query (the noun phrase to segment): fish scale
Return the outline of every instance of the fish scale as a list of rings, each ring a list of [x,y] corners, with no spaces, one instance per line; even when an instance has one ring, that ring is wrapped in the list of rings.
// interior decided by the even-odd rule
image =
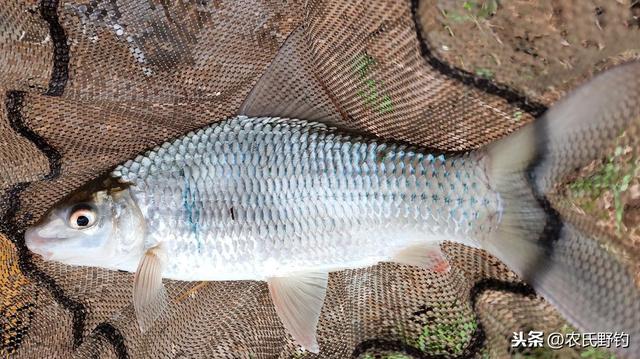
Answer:
[[[393,254],[410,244],[451,239],[473,245],[496,226],[495,215],[501,210],[498,194],[489,187],[484,173],[481,154],[464,154],[451,157],[400,144],[353,136],[316,123],[281,118],[250,118],[241,116],[220,122],[158,147],[116,168],[111,175],[131,184],[131,193],[147,221],[148,245],[162,244],[170,253],[164,277],[186,280],[259,279],[313,269],[326,271],[358,267],[392,259]]]
[[[167,307],[161,278],[192,280],[265,280],[276,311],[283,325],[301,347],[315,353],[319,351],[316,331],[328,283],[328,272],[346,268],[363,268],[387,260],[445,273],[450,266],[440,254],[439,242],[447,239],[481,247],[502,261],[558,309],[580,332],[627,333],[630,338],[640,337],[640,291],[637,273],[638,253],[624,238],[584,222],[557,204],[563,187],[573,196],[572,185],[591,186],[600,172],[584,178],[578,169],[606,170],[620,153],[631,149],[635,156],[621,167],[634,171],[623,176],[623,181],[637,173],[638,127],[640,123],[640,62],[632,62],[603,72],[559,102],[540,118],[477,152],[452,156],[382,140],[357,136],[312,122],[274,118],[233,117],[164,144],[117,168],[109,177],[93,182],[53,208],[43,220],[25,231],[25,246],[47,260],[134,272],[133,303],[140,330],[148,330]],[[613,349],[630,357],[640,352],[637,342],[631,339],[628,346]],[[130,184],[115,183],[113,176]]]

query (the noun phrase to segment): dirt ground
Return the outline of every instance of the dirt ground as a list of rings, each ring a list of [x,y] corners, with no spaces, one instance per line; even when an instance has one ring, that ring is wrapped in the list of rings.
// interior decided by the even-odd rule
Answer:
[[[437,57],[458,68],[509,86],[537,101],[550,105],[570,90],[595,74],[618,63],[640,58],[640,0],[589,0],[573,1],[483,0],[473,1],[451,0],[430,0],[425,2],[420,11],[423,26],[432,48]],[[635,141],[632,134],[623,134],[613,153],[607,154],[606,158],[583,169],[584,178],[568,186],[567,192],[571,207],[580,213],[594,217],[600,227],[610,232],[615,231],[640,249],[640,185],[637,153],[633,152]]]
[[[474,1],[452,0],[423,0],[421,11],[424,29],[434,52],[441,59],[459,68],[510,86],[543,103],[550,104],[587,77],[615,64],[631,58],[640,58],[640,0],[581,0],[577,1],[527,0],[480,0]]]

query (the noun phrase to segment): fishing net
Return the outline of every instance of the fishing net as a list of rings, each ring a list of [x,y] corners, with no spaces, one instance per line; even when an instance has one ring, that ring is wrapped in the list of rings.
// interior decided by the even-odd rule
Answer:
[[[580,356],[578,348],[543,354],[544,349],[512,349],[513,331],[571,331],[555,310],[495,258],[482,251],[451,243],[443,245],[453,269],[448,275],[387,263],[364,269],[332,273],[318,329],[320,354],[300,353],[279,322],[264,282],[166,282],[171,301],[168,316],[143,335],[138,331],[132,307],[133,274],[45,262],[25,249],[23,229],[38,220],[50,206],[85,183],[144,150],[192,130],[236,114],[286,116],[320,120],[362,132],[450,151],[472,150],[497,139],[531,121],[567,91],[602,69],[638,57],[640,3],[633,1],[505,1],[389,0],[372,2],[329,0],[290,1],[156,0],[4,0],[0,6],[0,87],[3,99],[0,116],[0,354],[11,357],[188,358],[205,357],[258,358],[322,357],[327,358],[496,358],[531,355]],[[639,192],[635,177],[607,201],[599,202],[598,223],[614,232],[622,217],[625,236],[635,238]]]

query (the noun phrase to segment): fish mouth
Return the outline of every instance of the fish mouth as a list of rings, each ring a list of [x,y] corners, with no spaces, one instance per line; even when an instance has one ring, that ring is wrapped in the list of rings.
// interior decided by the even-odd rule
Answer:
[[[25,244],[28,249],[32,252],[39,255],[46,260],[50,259],[53,255],[52,252],[45,249],[50,239],[42,237],[38,235],[36,230],[29,228],[25,233]]]

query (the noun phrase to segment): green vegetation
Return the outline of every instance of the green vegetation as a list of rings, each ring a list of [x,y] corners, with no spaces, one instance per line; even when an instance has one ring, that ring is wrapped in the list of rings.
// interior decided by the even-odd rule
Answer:
[[[417,339],[408,344],[415,346],[422,351],[431,354],[445,354],[460,355],[468,345],[478,326],[475,316],[468,317],[461,313],[454,317],[450,317],[452,309],[460,307],[456,300],[452,303],[439,303],[438,307],[434,312],[435,317],[423,324],[422,331]],[[446,317],[440,317],[444,312]]]
[[[364,53],[357,57],[354,66],[354,68],[357,72],[360,78],[363,79],[367,77],[371,69],[376,63],[374,58],[367,54]]]
[[[513,119],[517,122],[518,122],[522,119],[523,113],[522,111],[515,111],[513,114]]]
[[[440,354],[458,356],[462,354],[469,344],[478,327],[477,319],[473,315],[467,316],[463,313],[459,312],[460,306],[456,299],[453,302],[437,303],[437,307],[429,309],[429,314],[424,313],[425,318],[418,321],[422,324],[422,328],[417,337],[407,335],[410,331],[406,329],[404,323],[397,323],[395,333],[400,334],[403,338],[404,344],[414,347],[427,354]],[[385,355],[384,359],[403,359],[404,356],[396,356],[386,357]],[[459,313],[453,317],[451,313]]]
[[[385,85],[383,81],[372,78],[372,71],[376,64],[376,60],[371,56],[365,53],[363,53],[356,58],[353,67],[361,82],[365,85],[359,89],[357,93],[359,97],[363,100],[364,106],[381,114],[393,111],[394,105],[390,95],[385,91]]]
[[[598,349],[596,348],[590,347],[586,349],[580,354],[581,359],[582,358],[595,359],[616,359],[615,355],[614,355],[603,350]]]
[[[490,69],[484,68],[477,68],[476,71],[476,75],[483,78],[490,79],[492,78],[494,74],[493,73]]]
[[[445,323],[438,323],[434,325],[427,325],[423,327],[423,331],[417,341],[417,345],[420,350],[431,353],[450,353],[456,355],[460,355],[468,344],[477,328],[477,323],[474,319],[464,318],[459,318],[454,322],[449,324]]]
[[[572,193],[582,197],[585,197],[581,204],[584,210],[593,213],[598,211],[596,203],[597,199],[602,195],[604,191],[609,191],[613,196],[613,202],[615,213],[615,221],[617,230],[621,231],[624,211],[624,204],[621,198],[621,194],[628,189],[631,182],[638,172],[638,166],[636,158],[632,158],[630,162],[632,166],[625,166],[625,162],[622,157],[626,154],[623,146],[618,145],[615,149],[614,154],[606,159],[606,163],[595,173],[585,178],[580,178],[576,180],[568,186]],[[619,136],[619,140],[625,135]]]
[[[498,11],[499,1],[497,0],[486,0],[482,1],[464,1],[462,4],[463,11],[459,12],[451,10],[449,11],[442,10],[443,15],[448,19],[457,22],[462,22],[469,21],[478,22],[478,19],[486,20],[492,17]]]
[[[390,354],[382,358],[387,359],[411,359],[411,357],[401,353],[393,353],[395,354]]]
[[[411,359],[412,357],[406,355],[401,353],[390,353],[392,354],[387,354],[381,357],[383,359]],[[363,358],[364,359],[375,359],[375,357],[374,356],[370,354],[366,354]]]
[[[486,19],[490,18],[492,16],[497,12],[499,3],[498,0],[485,0],[480,4],[474,1],[464,1],[463,7],[468,11],[474,13],[477,18]]]

